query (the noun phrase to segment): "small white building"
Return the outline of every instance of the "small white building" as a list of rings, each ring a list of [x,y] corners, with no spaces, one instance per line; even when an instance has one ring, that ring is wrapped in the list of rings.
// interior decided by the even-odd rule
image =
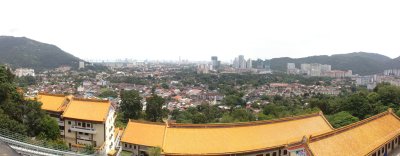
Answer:
[[[85,66],[85,62],[81,61],[79,63],[79,69],[83,69]]]
[[[14,73],[17,77],[28,76],[35,76],[35,74],[34,69],[24,68],[19,68],[17,69],[16,69]]]

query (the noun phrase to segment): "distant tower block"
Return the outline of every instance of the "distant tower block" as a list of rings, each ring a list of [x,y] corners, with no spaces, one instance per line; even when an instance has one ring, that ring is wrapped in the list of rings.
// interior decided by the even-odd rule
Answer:
[[[79,69],[83,69],[85,66],[85,65],[84,61],[80,61],[79,64]]]

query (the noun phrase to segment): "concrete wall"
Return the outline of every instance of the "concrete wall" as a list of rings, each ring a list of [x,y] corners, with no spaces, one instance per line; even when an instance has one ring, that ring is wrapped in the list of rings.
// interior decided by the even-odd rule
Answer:
[[[140,156],[140,153],[143,152],[147,152],[148,147],[146,146],[132,144],[126,143],[122,143],[121,141],[121,146],[124,151],[128,151],[132,152],[132,156]]]
[[[250,156],[289,156],[289,152],[285,149],[274,149],[276,150],[271,150],[267,151],[254,153],[250,154],[239,154],[237,155]],[[121,142],[121,144],[122,150],[127,151],[128,151],[132,152],[132,156],[140,156],[140,151],[147,151],[148,146],[144,146],[132,144]]]
[[[400,136],[395,137],[397,138],[392,139],[384,145],[379,148],[375,152],[370,155],[373,156],[383,156],[386,151],[389,154],[397,148],[399,148],[400,140]]]
[[[98,147],[102,146],[105,140],[104,135],[104,124],[100,123],[94,123],[86,121],[79,121],[67,119],[64,120],[65,124],[65,141],[69,144],[73,145],[77,144],[92,145],[96,147]],[[73,126],[76,126],[78,122],[90,123],[93,128],[95,129],[96,133],[97,134],[90,134],[82,132],[81,133],[74,131],[73,131],[69,129]],[[91,138],[91,140],[82,139],[78,139],[78,136],[81,136]]]

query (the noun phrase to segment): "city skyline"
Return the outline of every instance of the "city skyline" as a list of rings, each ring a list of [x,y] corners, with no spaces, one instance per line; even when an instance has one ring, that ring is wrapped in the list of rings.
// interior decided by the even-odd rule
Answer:
[[[394,20],[400,12],[396,7],[399,2],[395,1],[387,1],[383,3],[375,3],[371,1],[338,1],[327,3],[313,0],[303,1],[278,1],[274,2],[258,1],[221,1],[213,2],[201,1],[174,1],[138,2],[124,1],[117,3],[110,3],[102,1],[52,1],[42,0],[33,2],[16,0],[18,1],[3,1],[1,6],[7,6],[0,10],[0,16],[3,20],[0,30],[0,35],[17,36],[24,36],[42,42],[56,45],[65,51],[83,59],[116,59],[131,58],[141,60],[177,60],[179,56],[183,59],[196,61],[209,60],[209,56],[218,56],[220,60],[226,62],[238,55],[244,55],[250,58],[269,59],[279,57],[291,57],[296,58],[317,55],[329,55],[363,51],[377,53],[394,58],[399,56],[400,48],[397,44],[400,40],[397,36],[400,36],[400,22]],[[69,8],[75,8],[72,13]],[[86,8],[91,8],[89,13]]]

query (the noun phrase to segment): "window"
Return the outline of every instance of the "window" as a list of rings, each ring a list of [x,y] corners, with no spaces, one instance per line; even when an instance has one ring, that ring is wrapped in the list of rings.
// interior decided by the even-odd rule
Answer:
[[[91,124],[89,123],[86,124],[87,127],[91,127]]]
[[[263,156],[263,154],[258,154],[255,156]]]
[[[71,133],[71,131],[72,130],[68,129],[68,133]]]
[[[124,144],[125,148],[127,148],[127,144]]]
[[[283,153],[285,155],[287,155],[287,150],[284,150]]]
[[[388,148],[391,148],[391,143],[389,143],[388,146]]]
[[[381,151],[382,154],[384,152],[384,148],[382,146]]]
[[[371,156],[376,156],[376,153],[375,153]]]
[[[266,156],[270,156],[270,153],[267,153]]]
[[[85,135],[90,135],[87,133],[85,133]]]
[[[136,149],[136,145],[134,145],[134,149]]]
[[[71,125],[71,121],[68,121],[68,125]]]
[[[277,156],[277,153],[275,152],[273,152],[273,156]]]
[[[81,132],[79,132],[79,134],[84,134]]]
[[[130,143],[129,148],[132,148],[132,145]]]

